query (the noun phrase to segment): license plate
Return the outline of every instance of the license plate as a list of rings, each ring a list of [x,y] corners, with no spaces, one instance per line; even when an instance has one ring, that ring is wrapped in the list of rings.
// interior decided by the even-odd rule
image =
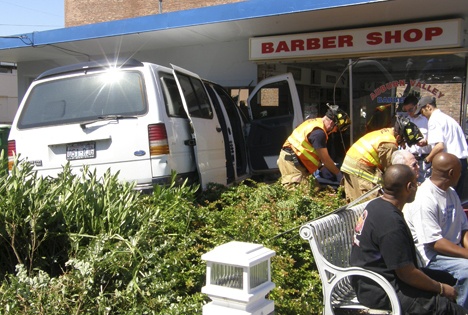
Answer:
[[[79,143],[67,144],[66,151],[66,159],[69,160],[77,160],[94,158],[96,157],[95,142],[88,142],[84,143]]]

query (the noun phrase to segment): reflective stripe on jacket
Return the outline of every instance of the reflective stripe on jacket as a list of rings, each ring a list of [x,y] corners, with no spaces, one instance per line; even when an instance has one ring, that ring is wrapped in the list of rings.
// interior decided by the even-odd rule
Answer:
[[[326,142],[328,139],[328,135],[325,129],[322,118],[315,118],[313,119],[309,119],[305,121],[296,128],[288,138],[283,146],[284,147],[290,147],[295,152],[299,159],[306,168],[311,173],[315,172],[320,166],[321,162],[316,150],[309,141],[308,136],[313,130],[318,128],[324,131],[326,138]]]
[[[381,176],[378,172],[372,173],[362,169],[355,167],[353,167],[348,164],[343,164],[340,170],[344,173],[350,174],[366,180],[371,182],[375,184],[381,184],[382,180]]]
[[[379,183],[381,179],[377,173],[371,173],[358,167],[361,162],[367,166],[377,168],[382,171],[384,170],[384,166],[382,166],[378,153],[379,146],[383,143],[392,143],[398,146],[394,133],[394,128],[384,128],[379,130],[371,132],[365,135],[352,145],[348,151],[342,165],[341,170],[346,173],[351,174],[375,183]]]

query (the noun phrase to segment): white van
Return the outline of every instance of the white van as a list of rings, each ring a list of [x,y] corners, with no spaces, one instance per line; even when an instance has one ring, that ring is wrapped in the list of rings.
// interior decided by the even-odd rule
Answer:
[[[32,163],[40,175],[53,177],[60,173],[67,161],[77,173],[87,164],[100,175],[109,169],[114,173],[118,171],[122,181],[136,181],[137,189],[151,190],[154,184],[167,183],[174,170],[180,179],[198,180],[204,189],[209,182],[227,184],[243,179],[252,174],[277,171],[276,160],[284,140],[303,119],[296,88],[291,73],[266,79],[254,90],[248,101],[247,112],[242,112],[227,92],[219,85],[202,80],[195,74],[175,66],[170,68],[134,60],[111,63],[89,62],[56,68],[43,73],[31,84],[20,105],[13,122],[8,141],[9,165],[10,169],[16,156]]]

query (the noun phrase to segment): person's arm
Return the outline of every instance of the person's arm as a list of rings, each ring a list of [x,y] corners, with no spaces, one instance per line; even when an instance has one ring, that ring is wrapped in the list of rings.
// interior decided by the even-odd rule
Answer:
[[[467,230],[463,230],[462,233],[462,242],[461,242],[463,247],[466,248],[468,248],[468,235]]]
[[[425,162],[427,163],[431,163],[434,156],[438,153],[443,151],[445,147],[443,142],[438,142],[432,149],[429,155],[425,158]]]
[[[318,156],[320,160],[329,171],[338,177],[342,177],[341,173],[330,156],[327,148],[326,135],[323,130],[317,128],[312,131],[308,137],[309,142],[310,142],[316,151]]]
[[[418,146],[423,147],[428,145],[428,119],[421,115],[417,116],[419,117],[413,118],[412,122],[415,123],[418,128],[423,136],[423,140],[422,138],[417,144]]]
[[[468,248],[463,247],[459,246],[444,238],[442,238],[429,245],[433,245],[434,250],[439,253],[446,256],[456,257],[463,258],[468,258]],[[465,232],[465,237],[463,238],[463,242],[467,241],[466,240],[466,234]]]
[[[420,270],[418,269],[411,263],[395,270],[397,277],[402,281],[409,285],[418,289],[435,293],[440,294],[446,297],[451,300],[456,300],[457,294],[455,288],[447,284],[440,283],[432,279]]]
[[[316,149],[316,151],[320,159],[320,160],[329,171],[336,175],[337,175],[341,172],[340,171],[330,156],[328,152],[327,148],[319,148],[321,149]]]
[[[382,165],[383,169],[382,171],[384,171],[391,165],[391,161],[392,155],[397,149],[397,147],[392,143],[383,143],[379,145],[378,150],[378,155],[380,159],[380,164]]]

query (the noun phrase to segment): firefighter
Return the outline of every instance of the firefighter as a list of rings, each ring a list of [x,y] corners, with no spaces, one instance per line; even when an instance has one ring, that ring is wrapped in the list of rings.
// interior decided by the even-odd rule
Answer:
[[[382,176],[387,167],[391,165],[391,160],[393,152],[397,150],[399,146],[412,145],[422,139],[422,135],[417,126],[406,118],[396,116],[394,127],[390,128],[385,128],[367,133],[352,145],[347,152],[341,167],[344,178],[344,186],[347,202],[351,202],[357,198],[381,184]],[[376,189],[375,193],[371,193],[366,199],[371,199],[377,197],[381,192]]]
[[[292,186],[298,183],[308,182],[308,177],[323,165],[341,181],[343,175],[330,156],[327,147],[327,141],[330,134],[338,131],[343,132],[348,128],[351,122],[347,113],[340,109],[335,105],[330,105],[324,117],[308,119],[298,126],[292,133],[285,142],[280,153],[277,163],[281,174],[281,183],[286,186]]]

